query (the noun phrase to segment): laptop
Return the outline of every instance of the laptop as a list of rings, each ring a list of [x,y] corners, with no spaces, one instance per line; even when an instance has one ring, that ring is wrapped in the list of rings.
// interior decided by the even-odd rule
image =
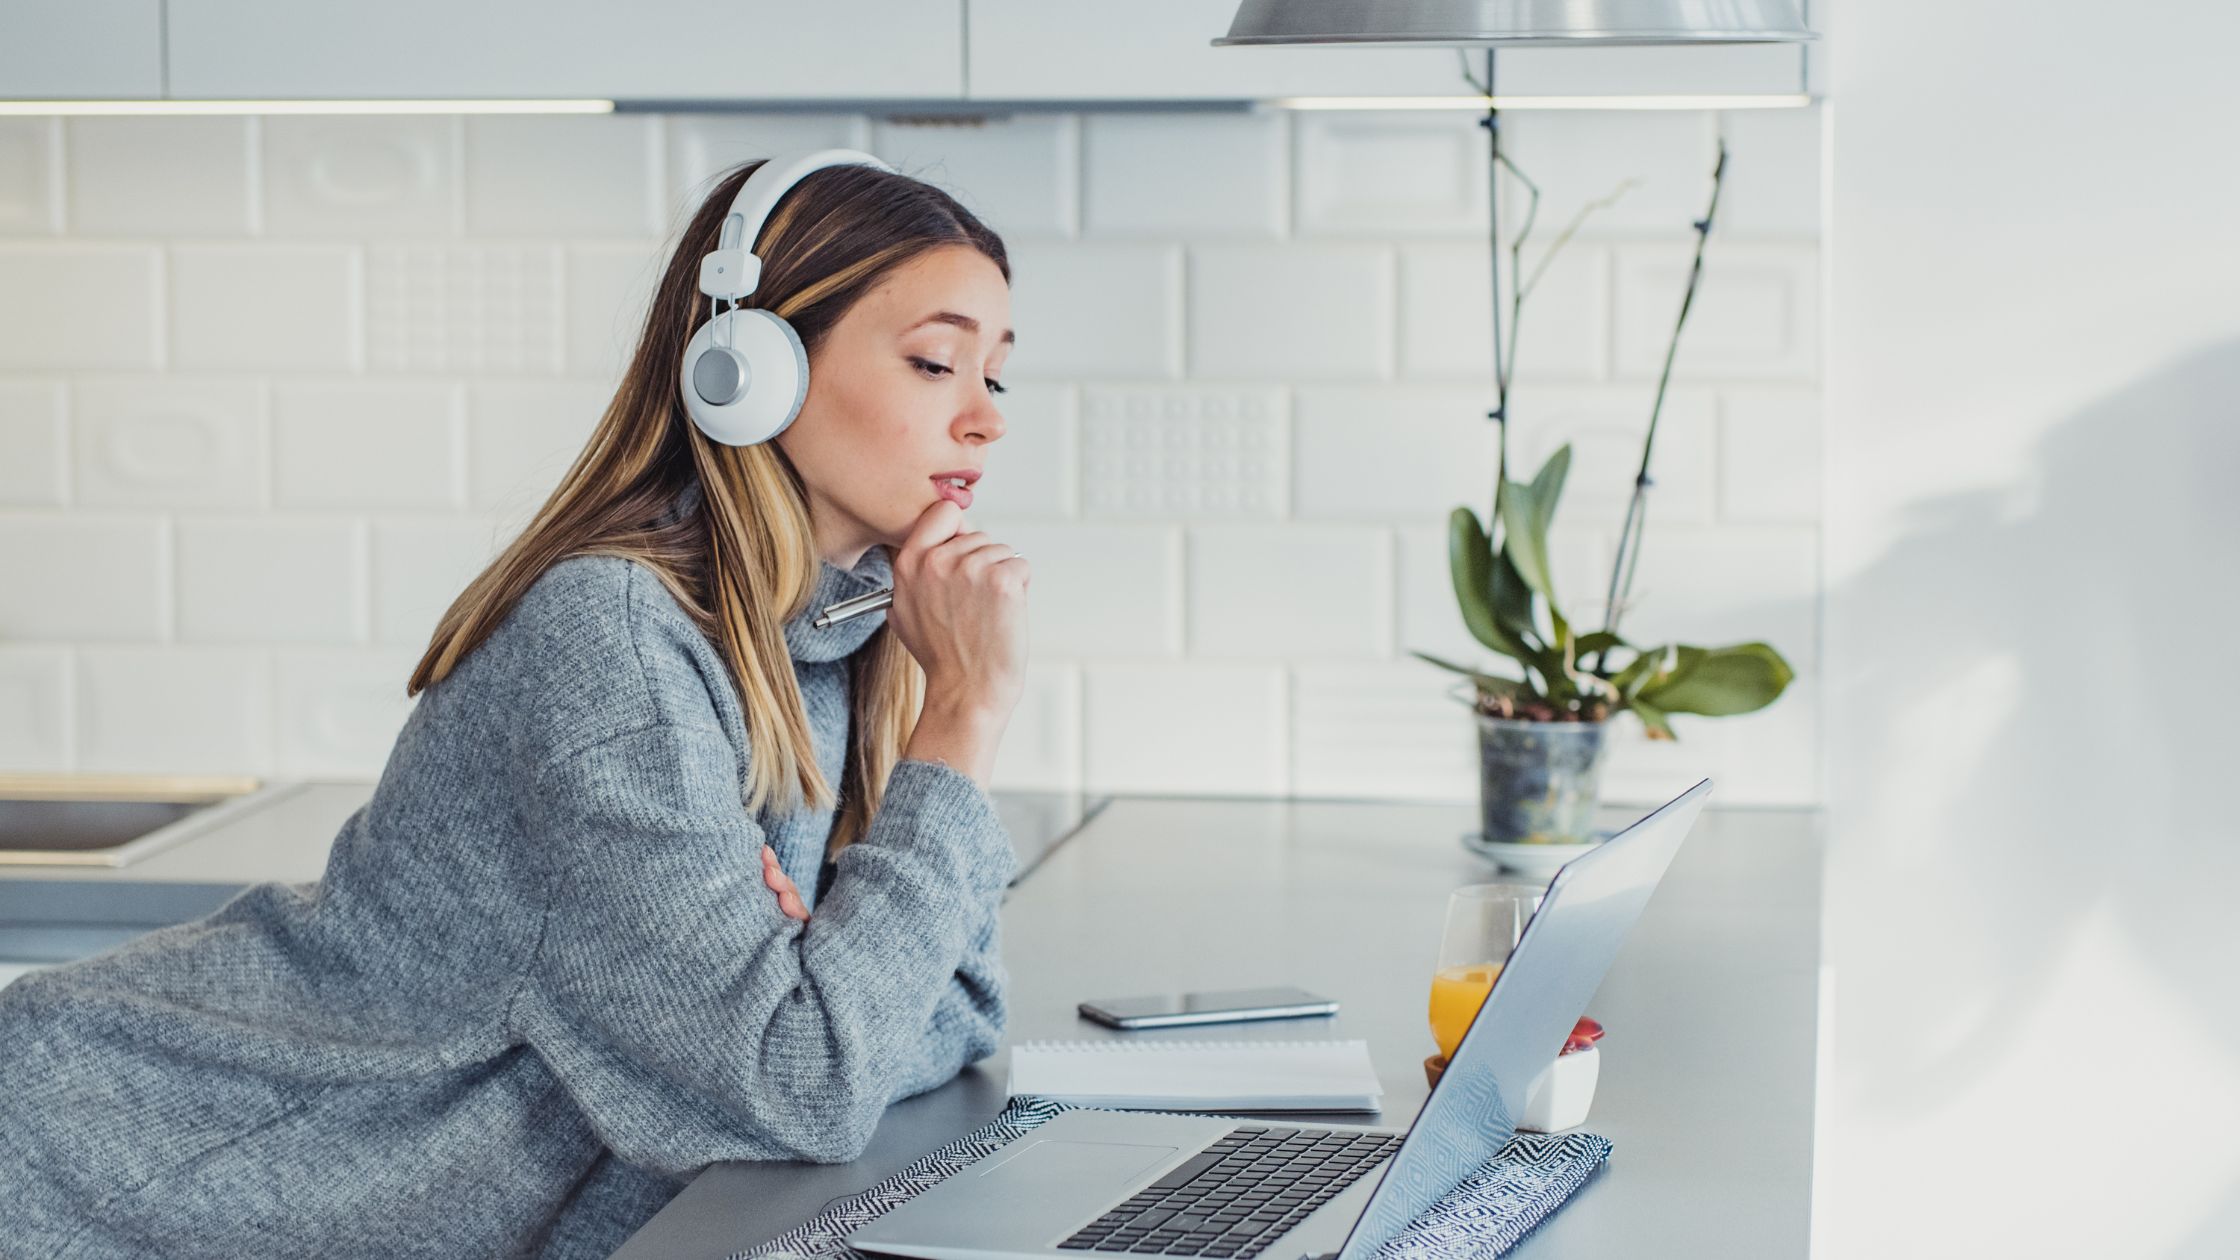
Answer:
[[[1369,1256],[1507,1143],[1538,1075],[1549,1069],[1692,825],[1712,787],[1707,778],[1559,871],[1438,1083],[1406,1130],[1084,1109],[1063,1112],[848,1236],[849,1245],[863,1251],[934,1260],[1132,1255],[1362,1259]]]

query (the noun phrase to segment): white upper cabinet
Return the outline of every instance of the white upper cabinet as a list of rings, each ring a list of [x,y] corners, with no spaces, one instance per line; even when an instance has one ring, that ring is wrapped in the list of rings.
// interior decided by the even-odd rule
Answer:
[[[0,0],[0,99],[66,99],[153,98],[162,94],[161,0]]]
[[[1226,34],[1237,7],[1232,0],[968,0],[967,95],[981,100],[1258,99],[1285,96],[1464,95],[1472,90],[1461,75],[1462,55],[1453,49],[1261,47],[1212,47],[1210,41]],[[1802,91],[1804,54],[1798,45],[1499,50],[1496,56],[1496,90],[1502,95],[1790,94]],[[1467,52],[1472,73],[1482,75],[1483,52]]]
[[[600,98],[647,101],[742,101],[780,99],[959,98],[962,94],[962,0],[460,0],[389,0],[368,4],[308,3],[304,0],[168,0],[169,95],[180,98]]]

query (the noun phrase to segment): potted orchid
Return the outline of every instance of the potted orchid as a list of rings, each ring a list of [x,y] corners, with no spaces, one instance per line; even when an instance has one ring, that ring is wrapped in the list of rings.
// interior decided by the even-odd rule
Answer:
[[[1483,851],[1507,864],[1531,870],[1596,841],[1592,829],[1607,722],[1631,711],[1654,739],[1676,739],[1670,719],[1675,713],[1715,717],[1753,712],[1774,702],[1793,679],[1793,669],[1775,649],[1761,641],[1711,648],[1680,644],[1640,645],[1623,638],[1617,625],[1628,604],[1644,521],[1657,423],[1682,328],[1692,305],[1728,156],[1721,141],[1706,215],[1696,222],[1695,258],[1660,378],[1609,585],[1602,626],[1586,633],[1574,626],[1559,604],[1549,559],[1549,535],[1571,460],[1569,444],[1557,449],[1527,483],[1510,480],[1508,467],[1509,367],[1525,298],[1553,255],[1579,226],[1575,219],[1548,249],[1531,277],[1522,274],[1522,254],[1539,191],[1501,152],[1496,112],[1485,118],[1495,170],[1507,169],[1532,193],[1523,230],[1510,248],[1516,272],[1507,352],[1502,342],[1498,226],[1494,227],[1494,335],[1498,453],[1493,504],[1484,522],[1469,506],[1454,507],[1447,522],[1451,579],[1465,626],[1479,644],[1517,664],[1515,678],[1412,650],[1411,655],[1465,677],[1478,726]],[[1624,192],[1581,209],[1580,218]]]
[[[1506,677],[1416,651],[1412,655],[1468,678],[1479,729],[1482,837],[1489,844],[1590,844],[1606,723],[1621,712],[1633,712],[1652,738],[1674,739],[1670,715],[1726,716],[1754,711],[1774,702],[1794,677],[1790,666],[1774,648],[1760,641],[1710,648],[1681,644],[1642,646],[1623,639],[1609,616],[1601,629],[1581,634],[1559,608],[1548,558],[1548,533],[1571,459],[1568,445],[1555,452],[1528,484],[1502,478],[1493,511],[1499,542],[1471,508],[1458,505],[1448,517],[1451,578],[1465,625],[1477,642],[1517,663],[1521,677]],[[1628,571],[1623,547],[1613,584]]]

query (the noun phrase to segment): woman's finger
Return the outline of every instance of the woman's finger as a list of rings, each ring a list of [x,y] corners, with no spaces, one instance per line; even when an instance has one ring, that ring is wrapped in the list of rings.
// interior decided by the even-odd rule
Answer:
[[[783,914],[805,922],[810,916],[796,886],[778,864],[773,850],[765,844],[762,853],[765,884],[776,893],[779,907]]]

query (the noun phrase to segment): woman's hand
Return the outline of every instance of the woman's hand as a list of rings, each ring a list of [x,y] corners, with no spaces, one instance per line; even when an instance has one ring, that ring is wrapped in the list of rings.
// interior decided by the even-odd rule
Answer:
[[[766,844],[761,851],[763,874],[766,885],[776,893],[779,907],[783,913],[789,917],[806,922],[810,916],[794,882],[785,874],[772,848]]]
[[[1026,560],[1015,556],[1012,547],[977,531],[964,530],[963,510],[944,498],[924,511],[894,558],[894,598],[888,612],[889,623],[926,674],[926,709],[1006,722],[1023,690],[1026,655],[1026,592],[1032,578]]]

